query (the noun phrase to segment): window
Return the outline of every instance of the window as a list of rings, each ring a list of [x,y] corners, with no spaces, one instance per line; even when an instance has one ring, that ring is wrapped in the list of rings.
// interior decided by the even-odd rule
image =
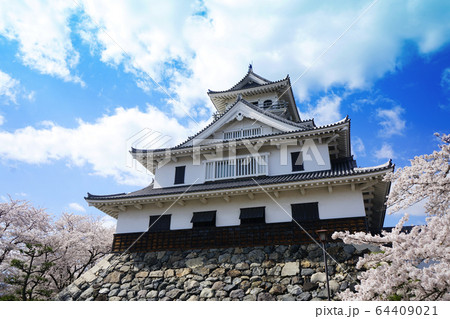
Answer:
[[[258,104],[258,101],[254,101],[256,102],[252,102],[253,105],[258,106],[259,102]]]
[[[292,170],[293,172],[300,171],[304,171],[303,160],[302,152],[292,152],[291,155]]]
[[[309,221],[315,221],[320,220],[319,215],[318,209],[318,205],[317,201],[312,203],[292,204],[291,205],[292,215],[293,221],[296,221],[300,223],[302,222]]]
[[[244,129],[230,131],[224,132],[224,138],[225,140],[234,139],[257,136],[262,134],[262,127],[253,127],[251,128],[242,128]]]
[[[194,212],[191,221],[192,225],[193,223],[193,228],[214,227],[215,227],[216,223],[216,211],[206,211],[202,212]]]
[[[149,231],[152,232],[163,231],[170,230],[170,227],[171,215],[152,215],[154,216],[150,216]]]
[[[177,166],[179,167],[175,167],[175,179],[174,184],[184,184],[185,176],[185,170],[186,166]]]
[[[263,106],[266,108],[267,107],[271,107],[272,105],[272,101],[270,100],[266,100],[263,102]]]
[[[240,213],[240,215],[241,225],[256,224],[264,224],[265,222],[265,207],[253,207],[251,208],[241,208]]]

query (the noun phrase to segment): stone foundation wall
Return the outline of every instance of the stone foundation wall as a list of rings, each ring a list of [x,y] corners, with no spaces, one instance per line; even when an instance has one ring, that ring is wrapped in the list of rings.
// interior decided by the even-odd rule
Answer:
[[[243,248],[213,249],[182,251],[165,251],[144,253],[110,254],[58,295],[56,300],[109,300],[113,301],[130,300],[303,300],[326,300],[327,294],[322,249],[315,244],[308,245],[274,246]],[[357,274],[355,268],[358,257],[367,252],[367,247],[357,247],[339,242],[327,245],[327,251],[338,263],[328,257],[328,268],[332,298],[337,300],[336,293],[354,286]]]

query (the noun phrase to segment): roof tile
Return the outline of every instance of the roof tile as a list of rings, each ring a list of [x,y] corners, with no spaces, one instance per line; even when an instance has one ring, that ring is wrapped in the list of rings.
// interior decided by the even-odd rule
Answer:
[[[126,199],[167,195],[173,195],[185,193],[190,193],[202,191],[209,191],[225,189],[245,187],[259,185],[266,185],[320,179],[338,177],[351,176],[380,171],[393,167],[391,161],[385,164],[374,167],[362,168],[357,168],[352,156],[348,158],[342,159],[332,161],[332,166],[330,170],[319,171],[271,176],[263,176],[251,178],[246,178],[226,180],[183,186],[163,188],[154,188],[153,183],[147,187],[138,191],[126,194],[106,195],[93,195],[88,193],[86,200],[103,200]]]

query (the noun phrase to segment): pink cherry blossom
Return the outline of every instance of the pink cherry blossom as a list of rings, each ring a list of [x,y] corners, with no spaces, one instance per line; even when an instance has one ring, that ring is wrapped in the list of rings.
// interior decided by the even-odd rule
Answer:
[[[428,155],[417,156],[411,161],[411,165],[398,170],[388,178],[394,183],[387,204],[395,211],[406,208],[419,201],[426,200],[425,208],[428,215],[426,225],[414,226],[409,234],[401,231],[404,224],[408,219],[408,215],[404,216],[391,232],[383,231],[381,235],[373,235],[361,232],[353,234],[346,232],[337,232],[333,234],[333,239],[340,238],[347,244],[372,244],[380,247],[381,252],[368,254],[360,258],[357,264],[357,268],[364,270],[358,277],[360,284],[355,286],[355,292],[347,290],[338,295],[344,300],[450,300],[450,218],[449,209],[450,179],[449,175],[450,167],[450,135],[438,135],[444,144],[439,146],[440,150]]]
[[[8,202],[0,203],[0,296],[7,294],[14,294],[15,290],[30,291],[47,291],[54,293],[47,296],[29,294],[28,299],[50,297],[74,281],[85,271],[91,267],[101,258],[110,251],[113,237],[113,229],[104,225],[100,218],[64,213],[55,221],[42,209],[37,209],[27,202],[20,200],[14,200],[10,198]],[[46,270],[39,273],[40,280],[34,283],[29,280],[27,284],[35,284],[32,289],[24,289],[8,282],[17,283],[22,282],[23,270],[11,266],[23,264],[29,265],[29,269],[33,268]],[[38,256],[28,252],[36,247],[49,247],[44,254]],[[51,266],[47,267],[50,261]],[[47,265],[45,268],[40,265]]]

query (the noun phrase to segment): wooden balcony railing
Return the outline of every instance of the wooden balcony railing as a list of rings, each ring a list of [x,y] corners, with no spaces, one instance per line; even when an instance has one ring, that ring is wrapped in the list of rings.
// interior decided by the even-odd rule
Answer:
[[[242,177],[259,176],[268,174],[268,154],[259,154],[253,156],[249,155],[241,156],[237,156],[234,158],[219,160],[213,160],[205,162],[205,180],[210,181],[233,178]]]
[[[257,225],[248,225],[204,228],[200,229],[169,230],[171,231],[129,233],[115,234],[112,249],[113,252],[142,252],[168,250],[204,249],[211,248],[244,247],[250,247],[270,245],[283,245],[302,244],[313,243],[311,237],[317,240],[317,237],[314,231],[318,229],[328,229],[331,233],[335,231],[343,231],[348,230],[352,232],[359,231],[367,231],[366,221],[365,217],[358,217],[355,218],[328,219],[301,223],[303,230],[295,223],[291,222],[281,223],[273,223]]]

